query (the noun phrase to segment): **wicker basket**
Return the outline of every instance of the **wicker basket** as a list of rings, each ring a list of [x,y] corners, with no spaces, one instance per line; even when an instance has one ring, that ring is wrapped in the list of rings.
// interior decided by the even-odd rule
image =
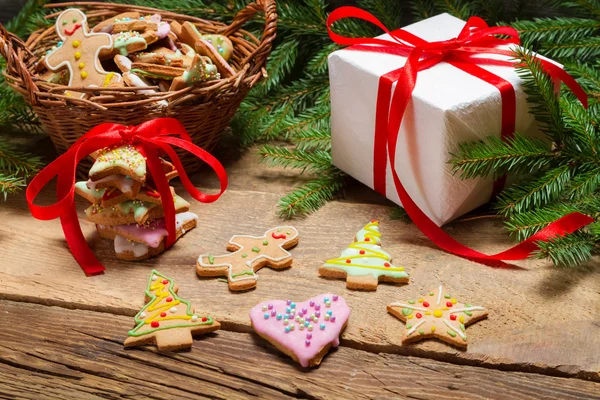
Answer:
[[[7,59],[7,68],[3,73],[8,84],[15,90],[21,93],[37,114],[59,154],[63,153],[81,136],[95,126],[104,122],[113,122],[128,125],[136,125],[153,118],[164,117],[174,117],[182,122],[195,144],[209,151],[215,148],[223,131],[227,126],[251,87],[266,74],[265,64],[275,38],[277,19],[275,0],[256,0],[238,13],[230,25],[201,19],[154,8],[106,3],[83,2],[52,4],[52,8],[78,8],[87,14],[90,28],[100,21],[127,11],[135,11],[145,14],[160,13],[165,21],[189,21],[197,26],[200,32],[222,34],[228,36],[234,44],[235,49],[230,63],[237,73],[232,77],[204,83],[174,92],[159,92],[152,94],[139,94],[137,88],[72,88],[77,91],[91,93],[87,100],[64,96],[67,87],[47,82],[36,76],[34,72],[35,64],[58,40],[54,26],[34,32],[25,43],[0,25],[0,53]],[[260,12],[264,13],[265,26],[260,40],[240,27]],[[195,157],[184,151],[178,154],[188,173],[195,171],[199,166]],[[168,106],[157,104],[162,100],[168,100]],[[46,17],[55,19],[59,12]]]

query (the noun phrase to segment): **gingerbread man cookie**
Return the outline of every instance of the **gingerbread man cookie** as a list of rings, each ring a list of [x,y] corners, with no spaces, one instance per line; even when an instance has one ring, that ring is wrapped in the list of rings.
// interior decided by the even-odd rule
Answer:
[[[83,87],[104,87],[121,82],[121,77],[118,73],[104,71],[98,57],[103,50],[110,50],[114,47],[111,35],[104,33],[89,32],[86,15],[77,9],[67,9],[58,16],[55,26],[56,31],[63,44],[46,56],[45,63],[49,70],[56,71],[66,67],[69,71],[69,79],[68,86]],[[67,96],[83,98],[85,93],[66,92]]]
[[[216,256],[205,254],[200,255],[197,261],[197,274],[204,277],[227,276],[229,288],[235,291],[252,289],[256,286],[258,277],[255,272],[264,266],[268,266],[274,269],[282,269],[291,266],[293,260],[291,255],[287,250],[297,245],[299,240],[298,232],[294,227],[288,226],[271,228],[262,236],[235,235],[228,243],[227,250],[234,253]]]
[[[388,312],[406,323],[405,330],[402,337],[402,343],[408,343],[418,341],[425,338],[436,337],[445,342],[461,348],[467,348],[467,336],[465,332],[466,326],[487,317],[487,312],[482,306],[476,306],[466,303],[460,303],[445,290],[442,285],[431,291],[417,299],[412,299],[405,302],[394,302],[387,306]]]

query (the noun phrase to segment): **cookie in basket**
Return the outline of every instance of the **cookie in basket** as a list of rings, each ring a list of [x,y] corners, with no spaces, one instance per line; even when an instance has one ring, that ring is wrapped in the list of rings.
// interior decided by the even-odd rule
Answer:
[[[115,21],[123,20],[127,18],[134,19],[136,20],[140,18],[141,14],[138,12],[125,12],[112,17],[105,20],[97,24],[92,30],[95,32],[99,32],[112,33]]]
[[[196,54],[194,57],[192,64],[181,76],[174,79],[170,88],[170,91],[177,91],[195,84],[201,82],[219,79],[221,75],[217,72],[217,68],[213,65],[206,62],[204,58]]]
[[[175,78],[183,75],[186,69],[163,65],[147,63],[134,62],[132,65],[131,72],[141,76],[153,79],[173,80]]]
[[[122,79],[119,74],[105,71],[99,61],[99,54],[103,51],[112,51],[113,43],[111,36],[105,33],[99,33],[89,32],[86,15],[77,9],[67,9],[60,14],[56,21],[55,28],[57,34],[63,43],[47,55],[44,60],[45,65],[50,71],[57,72],[65,68],[69,71],[69,77],[68,86],[75,87],[106,87],[120,83]],[[65,95],[82,98],[86,94],[67,91]]]
[[[233,53],[233,45],[230,39],[223,35],[213,34],[201,34],[195,25],[187,21],[180,25],[176,22],[171,24],[172,29],[176,29],[176,32],[180,40],[190,46],[195,47],[196,43],[201,40],[205,40],[225,61],[229,61]]]
[[[204,39],[201,39],[195,43],[195,49],[198,54],[204,56],[209,57],[223,78],[228,78],[235,75],[235,71],[231,67],[228,62],[224,59],[214,47]]]

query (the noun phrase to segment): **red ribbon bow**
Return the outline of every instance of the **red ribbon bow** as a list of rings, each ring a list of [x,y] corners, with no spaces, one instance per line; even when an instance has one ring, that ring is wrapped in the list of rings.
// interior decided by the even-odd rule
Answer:
[[[402,29],[391,32],[372,14],[355,7],[340,7],[332,12],[327,21],[329,36],[335,42],[342,45],[352,45],[348,49],[389,54],[408,57],[403,67],[383,75],[380,79],[377,99],[374,150],[374,189],[385,195],[387,161],[389,157],[393,179],[399,198],[404,208],[417,227],[439,247],[453,254],[495,266],[499,260],[519,260],[527,258],[533,251],[538,249],[537,242],[568,234],[592,222],[591,217],[575,212],[562,217],[526,240],[503,252],[491,255],[484,254],[460,243],[447,234],[422,211],[406,191],[396,171],[396,148],[401,122],[417,81],[418,72],[432,67],[441,62],[446,62],[497,87],[500,91],[502,103],[502,125],[501,130],[503,139],[511,138],[514,133],[516,106],[514,87],[508,82],[476,64],[515,66],[514,61],[480,56],[484,54],[515,57],[515,52],[497,47],[502,45],[519,44],[518,32],[512,27],[490,27],[480,17],[471,17],[456,38],[435,42],[428,42]],[[344,18],[358,18],[374,24],[386,32],[392,40],[376,38],[348,38],[335,33],[330,29],[333,23]],[[587,95],[572,76],[556,65],[541,58],[535,58],[551,77],[566,84],[587,109]],[[502,180],[495,186],[495,192],[504,185]],[[392,85],[397,81],[396,87],[392,95]],[[499,38],[495,36],[502,35],[506,38]]]
[[[111,123],[100,124],[85,134],[70,147],[68,151],[59,157],[35,176],[27,188],[26,197],[31,212],[34,217],[41,220],[49,220],[60,218],[65,238],[74,257],[87,275],[95,275],[103,272],[105,268],[100,264],[89,248],[81,230],[74,204],[74,191],[76,168],[80,161],[93,152],[104,148],[128,144],[134,145],[146,159],[147,167],[153,178],[161,198],[168,233],[166,247],[170,247],[176,241],[175,213],[174,204],[169,185],[158,156],[160,152],[166,153],[174,165],[185,188],[196,200],[206,203],[215,202],[227,188],[227,176],[223,167],[215,157],[194,144],[182,124],[174,118],[158,118],[136,126],[127,126]],[[175,146],[187,150],[212,167],[219,179],[221,188],[219,193],[210,195],[198,191],[190,181],[178,156],[171,146]],[[35,198],[46,184],[50,181],[57,176],[57,202],[48,206],[38,206],[33,203]]]

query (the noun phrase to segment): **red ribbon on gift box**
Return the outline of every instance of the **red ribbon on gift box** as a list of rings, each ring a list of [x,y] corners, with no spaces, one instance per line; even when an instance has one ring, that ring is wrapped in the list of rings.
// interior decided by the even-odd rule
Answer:
[[[170,247],[176,240],[175,208],[168,182],[159,159],[159,153],[166,153],[174,165],[185,188],[196,200],[206,203],[215,202],[227,188],[227,176],[225,170],[218,160],[205,150],[193,144],[190,137],[181,123],[173,118],[158,118],[136,126],[127,126],[111,123],[100,124],[85,134],[70,147],[68,151],[59,157],[36,175],[30,183],[26,191],[26,198],[31,212],[34,217],[41,220],[49,220],[60,218],[66,241],[74,257],[88,276],[102,273],[105,269],[96,258],[88,246],[80,227],[74,202],[74,189],[77,165],[84,158],[95,151],[108,147],[112,147],[128,144],[135,146],[146,159],[147,167],[154,180],[162,201],[167,232],[166,248]],[[176,146],[193,154],[206,163],[214,170],[220,180],[220,192],[216,194],[206,194],[197,190],[189,179],[180,160],[172,146]],[[39,192],[55,177],[57,177],[56,191],[57,195],[57,202],[48,206],[38,206],[33,203]]]
[[[502,120],[501,133],[504,140],[513,137],[516,114],[516,102],[514,89],[509,82],[476,64],[498,65],[516,67],[514,62],[480,56],[484,54],[515,57],[514,51],[498,48],[502,45],[520,44],[518,33],[513,27],[489,27],[485,21],[478,17],[471,17],[456,38],[435,42],[428,42],[402,29],[391,32],[373,15],[356,7],[340,7],[332,12],[326,22],[330,38],[338,44],[351,46],[350,50],[384,53],[408,57],[404,66],[381,76],[378,89],[374,144],[374,190],[386,195],[386,168],[389,155],[394,184],[401,202],[407,213],[420,230],[439,247],[453,254],[488,264],[503,260],[519,260],[527,258],[532,252],[538,249],[537,242],[569,234],[594,221],[591,217],[575,212],[560,218],[526,240],[503,252],[491,255],[482,253],[462,244],[447,234],[424,213],[413,200],[404,187],[395,169],[397,140],[402,120],[417,80],[418,72],[432,67],[441,62],[445,62],[493,85],[500,91],[502,103]],[[332,23],[345,18],[358,18],[374,24],[390,35],[391,40],[376,38],[348,38],[335,33],[331,30]],[[587,109],[587,95],[572,76],[557,65],[536,57],[542,67],[554,80],[564,82]],[[494,192],[502,187],[504,181],[496,182]],[[395,89],[392,94],[393,82],[397,82]]]

